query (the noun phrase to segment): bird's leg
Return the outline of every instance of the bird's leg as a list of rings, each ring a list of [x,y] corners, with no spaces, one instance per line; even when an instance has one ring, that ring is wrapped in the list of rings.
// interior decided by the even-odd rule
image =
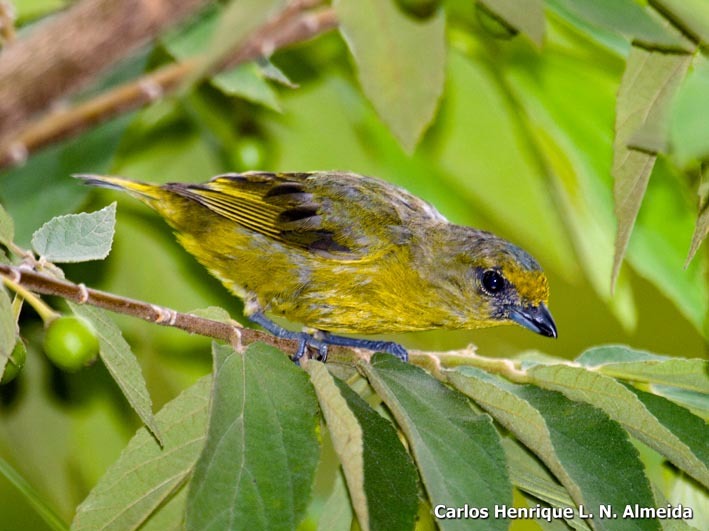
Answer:
[[[288,330],[267,318],[262,312],[258,311],[248,316],[251,321],[261,326],[275,336],[279,338],[288,339],[294,339],[299,341],[299,345],[297,350],[292,359],[297,365],[305,353],[307,347],[311,346],[317,348],[320,360],[324,362],[327,358],[327,344],[323,341],[317,339],[305,332],[296,332]]]
[[[397,343],[389,341],[371,340],[346,337],[342,336],[332,335],[326,332],[322,332],[322,336],[321,341],[326,344],[349,347],[362,348],[377,352],[383,352],[391,354],[395,356],[404,362],[408,362],[408,353],[404,347]]]

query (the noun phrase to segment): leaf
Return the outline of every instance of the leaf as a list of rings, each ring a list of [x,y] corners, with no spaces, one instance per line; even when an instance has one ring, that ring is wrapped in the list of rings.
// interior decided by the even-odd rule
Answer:
[[[357,64],[359,80],[365,93],[382,119],[392,131],[406,151],[412,152],[423,132],[433,118],[443,89],[445,69],[445,18],[442,10],[425,22],[415,21],[401,12],[393,2],[383,2],[379,0],[335,0],[334,5],[340,24],[340,30]]]
[[[686,77],[678,91],[672,107],[672,112],[670,132],[673,152],[680,165],[685,166],[695,159],[709,158],[709,104],[706,99],[706,95],[709,91],[709,61],[702,55],[698,55],[694,61],[694,69]]]
[[[632,349],[619,345],[591,348],[578,357],[578,362],[603,374],[619,379],[656,384],[662,384],[700,392],[709,392],[709,361],[698,359],[688,359],[670,358]]]
[[[474,413],[465,397],[449,389],[418,367],[400,362],[390,356],[376,354],[370,364],[361,364],[360,368],[393,415],[408,441],[432,506],[462,507],[467,503],[476,507],[487,507],[491,513],[496,505],[512,503],[512,493],[499,436],[488,416]],[[446,519],[438,522],[440,529],[469,529],[469,522],[464,520]],[[488,521],[487,529],[508,529],[509,523],[506,519],[500,518]]]
[[[318,531],[350,531],[352,528],[352,521],[354,516],[343,477],[341,471],[336,474],[333,487],[330,495],[326,501],[318,522]]]
[[[663,25],[661,17],[653,17],[651,11],[634,0],[547,0],[547,4],[565,18],[578,26],[578,20],[584,21],[592,28],[599,28],[622,35],[645,46],[676,50],[692,51],[692,44],[678,32],[669,26]],[[587,30],[590,28],[582,27],[581,29]]]
[[[317,402],[306,375],[280,351],[262,343],[253,343],[242,356],[227,346],[213,344],[215,371],[208,434],[205,447],[195,468],[188,495],[186,517],[186,529],[295,529],[305,514],[319,455]]]
[[[232,50],[236,50],[238,46],[248,38],[250,34],[265,23],[285,6],[285,0],[235,0],[228,3],[221,12],[211,31],[205,32],[202,27],[202,35],[207,34],[209,38],[202,54],[202,62],[196,73],[189,78],[187,85],[199,79],[225,59]],[[198,51],[192,48],[189,55],[193,55]]]
[[[269,83],[265,80],[257,66],[251,62],[220,73],[211,78],[212,84],[226,94],[232,96],[237,96],[247,100],[253,103],[259,104],[276,111],[280,112],[280,107],[276,93]]]
[[[119,458],[104,474],[85,500],[78,507],[72,525],[73,531],[107,529],[123,530],[141,528],[156,510],[168,501],[188,478],[198,458],[206,437],[211,377],[205,376],[162,408],[156,415],[156,420],[163,428],[163,446],[161,447],[146,428],[140,428],[122,452]]]
[[[504,21],[517,30],[527,35],[538,48],[542,47],[543,43],[545,28],[544,4],[542,0],[479,0],[482,4],[494,13],[501,17]]]
[[[366,402],[346,385],[331,375],[323,363],[310,360],[304,367],[310,376],[346,480],[352,505],[360,526],[364,531],[382,529],[393,530],[407,530],[413,527],[418,503],[416,470],[390,422],[371,409]]]
[[[216,306],[209,306],[209,307],[192,310],[188,313],[195,316],[216,321],[227,323],[232,323],[234,322],[227,310],[223,308]]]
[[[709,429],[707,423],[684,408],[675,404],[666,398],[626,385],[628,389],[634,393],[651,413],[665,426],[669,428],[681,441],[685,443],[705,466],[709,466]],[[709,387],[704,390],[709,392]]]
[[[689,65],[691,56],[680,54],[664,54],[633,47],[627,62],[617,99],[613,166],[615,210],[618,226],[611,283],[615,284],[630,237],[656,158],[656,152],[664,148],[667,132],[669,104]],[[633,150],[629,145],[630,141],[646,151]]]
[[[14,223],[12,218],[2,205],[0,203],[0,244],[7,246],[11,244],[14,238]]]
[[[642,506],[654,506],[654,499],[637,452],[628,439],[627,433],[603,412],[588,404],[571,401],[562,394],[529,385],[515,385],[472,367],[447,372],[450,383],[472,398],[541,459],[564,486],[577,504],[583,504],[586,511],[598,516],[600,505],[610,505],[617,508],[636,503]],[[656,520],[614,520],[594,519],[593,524],[595,529],[660,529]]]
[[[52,218],[33,234],[32,245],[35,251],[41,256],[50,261],[70,263],[104,259],[110,252],[115,231],[116,203],[115,202],[100,210],[90,213],[71,214]]]
[[[700,184],[698,189],[699,201],[699,210],[690,248],[685,264],[685,268],[688,267],[695,254],[709,233],[709,165],[705,165],[702,169]]]
[[[630,433],[662,454],[678,467],[705,485],[709,485],[709,470],[689,446],[652,414],[634,394],[622,384],[609,377],[582,368],[565,365],[555,365],[545,366],[539,365],[526,370],[533,383],[542,387],[562,392],[571,399],[588,403],[600,408],[612,418],[628,429]]]
[[[92,323],[98,335],[100,355],[101,359],[111,375],[134,410],[158,441],[162,444],[162,436],[155,421],[152,411],[152,402],[140,366],[118,327],[104,310],[67,301],[69,306],[73,313],[86,319]]]
[[[696,39],[705,44],[709,44],[709,6],[705,0],[655,0],[652,7],[655,7],[674,23],[690,34]]]
[[[13,313],[11,300],[0,279],[0,379],[4,373],[6,365],[17,341],[17,330],[16,321]]]
[[[693,412],[693,413],[706,421],[709,421],[709,394],[689,391],[684,390],[674,387],[659,385],[654,385],[652,388],[656,394],[662,396],[683,407]]]
[[[258,67],[261,73],[265,78],[278,83],[286,87],[293,89],[298,88],[298,84],[289,79],[287,75],[279,68],[269,60],[265,58],[261,58],[257,60]]]
[[[560,508],[573,507],[574,502],[564,487],[560,485],[550,473],[529,451],[513,439],[503,438],[502,442],[511,479],[514,485],[521,490],[545,502],[551,506]],[[565,520],[572,529],[591,530],[587,523],[582,519],[578,517],[578,513],[575,510],[573,518]]]

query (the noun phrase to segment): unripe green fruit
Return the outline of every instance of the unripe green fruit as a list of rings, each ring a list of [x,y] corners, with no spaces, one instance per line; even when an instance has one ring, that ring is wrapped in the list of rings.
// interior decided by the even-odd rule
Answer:
[[[74,372],[91,363],[95,360],[99,349],[99,343],[94,328],[87,320],[74,316],[62,316],[51,322],[46,331],[43,344],[44,350],[49,359],[58,367],[68,372]]]
[[[235,156],[238,167],[243,170],[255,170],[262,169],[265,165],[267,155],[267,151],[265,143],[263,139],[257,136],[250,135],[240,138],[237,145]]]
[[[3,374],[0,380],[0,384],[6,384],[14,380],[21,371],[24,366],[26,359],[26,348],[22,340],[18,340],[8,360]]]

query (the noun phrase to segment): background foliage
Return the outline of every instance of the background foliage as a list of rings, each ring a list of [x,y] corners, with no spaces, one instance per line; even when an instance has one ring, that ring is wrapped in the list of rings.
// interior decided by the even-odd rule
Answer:
[[[385,178],[428,200],[452,221],[488,229],[527,248],[547,270],[560,337],[555,343],[516,328],[412,334],[396,340],[415,350],[448,350],[474,343],[483,356],[541,360],[543,354],[572,360],[591,347],[615,342],[677,358],[706,358],[709,335],[709,282],[707,245],[701,246],[708,229],[709,67],[701,48],[709,41],[709,7],[704,2],[663,0],[432,1],[334,0],[341,30],[204,79],[196,78],[175,93],[45,149],[0,175],[0,199],[14,221],[14,242],[28,249],[34,231],[56,215],[101,208],[115,196],[78,186],[69,174],[107,172],[155,182],[201,181],[225,171],[343,169]],[[453,500],[448,480],[472,477],[471,465],[510,472],[495,485],[460,483],[460,492],[489,492],[501,500],[510,479],[516,486],[515,503],[601,502],[624,492],[695,506],[697,529],[707,528],[707,490],[679,471],[706,469],[707,367],[623,349],[595,349],[578,360],[584,367],[603,366],[601,372],[583,371],[620,403],[634,405],[622,414],[568,382],[581,377],[570,368],[530,367],[531,388],[470,367],[441,377],[493,416],[471,415],[468,400],[413,368],[399,369],[385,356],[360,369],[367,380],[344,371],[356,394],[314,363],[304,373],[264,346],[239,359],[215,348],[214,408],[244,412],[244,424],[279,429],[290,419],[272,413],[297,404],[291,439],[268,453],[295,477],[314,478],[315,489],[293,487],[278,503],[291,503],[292,520],[273,527],[348,525],[353,513],[376,528],[405,528],[409,521],[389,522],[386,514],[362,515],[381,480],[371,463],[383,458],[400,464],[402,492],[414,492],[416,479],[410,453],[378,448],[367,433],[397,441],[359,395],[402,429],[432,505]],[[0,454],[37,492],[38,498],[67,522],[111,464],[115,475],[160,454],[151,435],[142,429],[116,461],[140,424],[102,363],[72,375],[54,370],[41,353],[42,322],[30,311],[24,311],[20,330],[28,342],[28,362],[19,380],[0,389]],[[220,305],[240,320],[240,304],[178,247],[166,226],[140,204],[121,199],[109,259],[63,266],[68,279],[182,311]],[[185,456],[181,474],[155,460],[154,477],[173,477],[165,492],[178,488],[199,456],[205,434],[210,345],[205,339],[119,315],[114,317],[139,362],[156,412],[156,422],[167,446],[175,435]],[[202,53],[217,62],[224,34],[235,43],[284,2],[213,3],[184,27],[170,32],[114,68],[76,99],[81,101],[160,66]],[[337,433],[317,433],[318,403],[330,432],[336,415],[363,429],[361,499],[346,465],[347,492],[334,455],[343,456]],[[0,479],[1,527],[42,529],[47,525],[8,479]],[[20,0],[15,6],[20,33],[42,30],[42,21],[67,6],[62,0]],[[187,523],[202,528],[198,494],[186,502],[185,488],[146,525],[164,529],[178,521],[187,503]],[[427,423],[460,436],[460,446],[448,448],[416,428]],[[234,405],[240,388],[220,387],[244,372],[255,374],[245,404]],[[202,459],[196,465],[193,485],[221,480]],[[623,470],[595,491],[588,469]],[[145,498],[128,521],[138,524],[160,501]],[[239,455],[227,433],[211,421],[208,433],[226,441],[230,456]],[[390,514],[412,516],[416,508],[404,495]],[[275,389],[283,391],[281,404],[262,405]],[[95,529],[96,521],[76,519],[76,528]],[[150,424],[150,406],[132,404]],[[420,526],[432,525],[423,506]],[[546,469],[523,448],[532,446]],[[587,460],[578,458],[581,442],[587,446]],[[424,458],[456,453],[460,459]],[[253,445],[269,440],[257,431]],[[283,484],[263,488],[283,494]],[[257,378],[271,369],[274,381]],[[526,412],[513,419],[504,410]],[[647,382],[628,387],[618,381]],[[646,439],[661,440],[651,450]]]

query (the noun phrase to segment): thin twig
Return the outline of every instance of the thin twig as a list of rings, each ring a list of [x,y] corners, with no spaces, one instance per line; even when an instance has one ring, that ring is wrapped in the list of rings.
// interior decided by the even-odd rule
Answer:
[[[129,83],[117,87],[88,101],[67,109],[59,109],[31,123],[0,148],[0,168],[24,162],[31,153],[48,144],[75,136],[89,128],[105,122],[117,116],[144,106],[179,87],[181,82],[196,71],[200,63],[198,57],[166,66]],[[224,69],[256,59],[283,47],[304,41],[334,28],[338,24],[333,10],[328,9],[315,13],[301,13],[291,18],[278,17],[261,28],[218,67]]]

